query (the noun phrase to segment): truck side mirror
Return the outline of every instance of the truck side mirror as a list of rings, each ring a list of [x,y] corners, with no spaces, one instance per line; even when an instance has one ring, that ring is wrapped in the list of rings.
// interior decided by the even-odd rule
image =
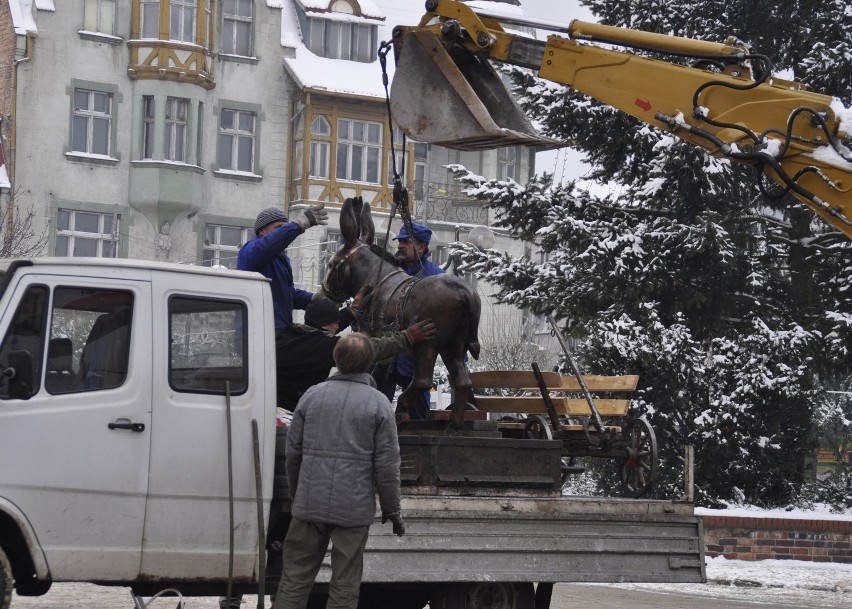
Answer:
[[[28,351],[18,350],[8,352],[8,360],[9,366],[2,371],[2,378],[8,379],[8,392],[9,398],[27,400],[32,397],[33,379],[33,362],[31,354]]]

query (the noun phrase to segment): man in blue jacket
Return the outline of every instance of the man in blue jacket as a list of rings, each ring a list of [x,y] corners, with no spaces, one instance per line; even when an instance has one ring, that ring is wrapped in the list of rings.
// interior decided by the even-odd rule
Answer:
[[[323,203],[298,212],[290,223],[283,211],[275,207],[265,209],[258,214],[254,227],[257,238],[251,240],[242,246],[238,254],[237,269],[242,270],[259,272],[271,280],[275,326],[276,333],[292,325],[292,309],[304,309],[314,296],[311,292],[295,288],[290,260],[286,253],[286,248],[309,227],[328,224],[328,212],[323,209]]]
[[[409,234],[408,229],[404,224],[398,235],[393,239],[397,241],[397,251],[396,255],[404,272],[413,277],[425,277],[445,273],[443,269],[429,260],[430,253],[428,248],[433,232],[425,226],[412,222],[413,235]],[[392,400],[398,386],[405,388],[411,383],[414,373],[414,364],[412,359],[406,355],[400,355],[395,358],[390,365],[386,377],[379,388],[389,400]],[[429,418],[430,401],[428,390],[418,396],[409,408],[409,415],[412,420]]]

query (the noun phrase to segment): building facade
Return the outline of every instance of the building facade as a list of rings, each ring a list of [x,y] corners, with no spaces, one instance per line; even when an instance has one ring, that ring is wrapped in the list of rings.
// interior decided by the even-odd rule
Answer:
[[[396,234],[402,222],[398,216],[391,222],[394,166],[412,195],[412,215],[435,232],[430,250],[437,264],[447,265],[448,244],[466,239],[470,229],[492,223],[488,210],[464,196],[446,166],[458,163],[485,177],[510,177],[523,184],[534,171],[534,152],[520,147],[465,153],[404,140],[401,131],[390,127],[377,47],[390,38],[393,25],[418,23],[424,9],[422,0],[10,0],[0,10],[0,109],[8,186],[0,192],[16,209],[33,208],[37,233],[45,236],[45,256],[111,256],[234,267],[239,246],[253,236],[251,227],[259,210],[273,205],[289,211],[322,202],[332,211],[330,226],[305,232],[289,249],[298,285],[312,291],[318,287],[340,235],[337,211],[346,197],[361,196],[372,205],[379,241]],[[527,333],[524,316],[512,307],[491,304],[488,285],[478,285],[484,304],[482,336],[513,325]],[[496,233],[494,247],[520,256],[531,247]],[[499,2],[499,10],[521,12],[515,1]],[[392,78],[394,61],[388,56],[387,73]]]
[[[255,214],[264,207],[285,205],[285,176],[290,92],[281,74],[281,8],[274,2],[195,0],[76,0],[67,2],[10,0],[12,24],[4,23],[3,34],[15,31],[17,53],[12,63],[11,104],[5,142],[16,207],[33,205],[47,238],[46,255],[110,256],[232,266],[239,244],[246,239]]]

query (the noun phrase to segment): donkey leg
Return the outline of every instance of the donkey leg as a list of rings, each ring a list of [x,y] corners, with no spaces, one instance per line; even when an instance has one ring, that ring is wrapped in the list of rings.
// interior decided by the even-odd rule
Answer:
[[[456,429],[462,428],[464,413],[471,396],[472,390],[472,385],[467,367],[464,360],[465,347],[462,343],[459,347],[440,354],[448,370],[449,379],[453,388],[454,396],[451,418],[452,426]]]
[[[396,417],[398,423],[406,422],[414,418],[423,418],[428,416],[428,412],[423,412],[423,405],[415,413],[413,408],[418,400],[426,400],[425,393],[431,388],[433,371],[437,356],[437,350],[430,344],[422,344],[416,346],[413,353],[414,367],[414,373],[410,383],[403,391],[397,400]],[[428,399],[424,408],[428,410]]]

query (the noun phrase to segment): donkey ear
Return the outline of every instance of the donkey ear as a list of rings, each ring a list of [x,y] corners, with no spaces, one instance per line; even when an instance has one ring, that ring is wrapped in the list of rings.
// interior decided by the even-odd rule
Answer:
[[[353,212],[355,217],[360,225],[362,211],[363,207],[363,198],[360,196],[351,199]]]
[[[371,245],[374,243],[375,235],[375,227],[372,219],[370,205],[368,203],[363,205],[360,218],[361,234],[361,238],[366,244]]]
[[[345,245],[351,245],[358,241],[359,235],[359,231],[357,219],[353,209],[353,199],[347,198],[344,202],[341,209],[340,222],[341,233],[343,237]]]

